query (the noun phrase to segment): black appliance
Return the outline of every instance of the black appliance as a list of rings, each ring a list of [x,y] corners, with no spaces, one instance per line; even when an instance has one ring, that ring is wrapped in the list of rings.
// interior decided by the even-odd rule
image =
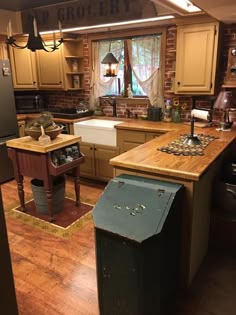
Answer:
[[[32,94],[32,92],[29,93],[31,94],[27,94],[25,93],[22,95],[19,94],[15,95],[15,97],[16,113],[20,114],[21,113],[39,113],[45,110],[45,106],[46,100],[45,102],[45,97],[39,94]]]
[[[55,107],[53,108],[48,108],[48,110],[55,118],[74,119],[85,117],[93,115],[93,111],[88,109],[84,109],[68,108]]]
[[[146,118],[150,121],[160,121],[162,118],[162,109],[159,107],[150,106],[147,110],[147,114],[148,118]]]
[[[13,178],[14,177],[12,163],[8,156],[7,152],[6,141],[14,138],[18,137],[18,126],[17,122],[15,104],[10,66],[9,60],[0,60],[0,87],[1,91],[0,100],[0,183],[2,183]]]

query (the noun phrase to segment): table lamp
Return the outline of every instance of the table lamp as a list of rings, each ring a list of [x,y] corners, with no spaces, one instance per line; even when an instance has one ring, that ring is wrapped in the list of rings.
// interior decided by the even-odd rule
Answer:
[[[214,108],[217,109],[222,109],[224,113],[223,117],[223,121],[220,124],[220,130],[224,131],[229,130],[230,130],[233,124],[233,122],[229,120],[229,112],[236,109],[236,105],[233,98],[233,94],[232,91],[221,91],[218,96],[214,105]]]

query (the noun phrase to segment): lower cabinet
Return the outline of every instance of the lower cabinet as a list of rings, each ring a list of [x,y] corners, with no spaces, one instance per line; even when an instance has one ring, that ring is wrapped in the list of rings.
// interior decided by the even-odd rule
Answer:
[[[164,133],[160,132],[151,132],[123,130],[117,130],[117,142],[118,146],[120,149],[120,153],[123,153],[132,149],[140,145],[157,137],[158,137]]]
[[[86,177],[93,178],[104,181],[109,181],[113,176],[113,167],[109,164],[109,160],[115,156],[119,155],[119,148],[117,147],[102,145],[90,143],[82,142],[80,145],[80,151],[85,155],[85,159],[83,163],[81,163],[80,168],[80,173],[82,177]]]

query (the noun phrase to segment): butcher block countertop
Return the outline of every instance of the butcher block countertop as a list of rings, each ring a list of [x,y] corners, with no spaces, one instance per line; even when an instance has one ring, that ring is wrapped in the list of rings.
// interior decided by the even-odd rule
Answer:
[[[81,137],[79,136],[70,135],[64,134],[60,134],[53,140],[52,140],[50,144],[42,145],[39,144],[39,141],[35,140],[29,136],[27,136],[10,140],[6,142],[7,147],[24,150],[42,153],[52,152],[51,151],[59,149],[68,145],[73,145],[71,144],[77,143],[81,141]]]
[[[58,123],[72,123],[72,124],[80,121],[89,119],[94,118],[98,118],[94,116],[87,116],[87,117],[71,119],[69,118],[60,118],[56,117],[52,119]],[[29,113],[27,114],[17,114],[17,119],[18,121],[25,120],[32,120],[39,117],[40,115],[40,113]]]
[[[141,145],[110,160],[110,164],[116,167],[127,169],[134,171],[136,170],[151,173],[155,175],[161,175],[193,181],[198,181],[199,179],[207,169],[217,158],[234,140],[236,136],[236,127],[231,131],[217,131],[215,127],[198,128],[194,128],[194,134],[205,134],[220,137],[212,141],[208,145],[204,150],[204,156],[178,156],[159,151],[158,148],[165,146],[174,140],[178,138],[180,134],[190,134],[190,126],[183,123],[152,122],[139,120],[131,120],[115,126],[117,130],[136,130],[154,132],[163,132],[163,135]]]

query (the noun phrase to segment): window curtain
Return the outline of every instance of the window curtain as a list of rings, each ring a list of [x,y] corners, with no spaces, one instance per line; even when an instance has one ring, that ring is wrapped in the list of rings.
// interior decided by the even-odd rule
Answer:
[[[151,105],[158,107],[164,108],[163,84],[162,83],[161,58],[161,35],[151,35],[149,36],[133,38],[128,41],[128,50],[129,58],[131,66],[133,73],[144,92],[148,97],[150,101]]]
[[[93,41],[92,44],[91,78],[90,85],[90,105],[92,109],[99,105],[99,97],[108,94],[111,89],[113,84],[115,84],[116,77],[104,77],[104,70],[103,72],[104,67],[101,63],[106,54],[107,54],[110,50],[119,62],[117,65],[116,73],[117,73],[120,65],[121,53],[124,45],[122,41],[119,40],[115,41]]]

